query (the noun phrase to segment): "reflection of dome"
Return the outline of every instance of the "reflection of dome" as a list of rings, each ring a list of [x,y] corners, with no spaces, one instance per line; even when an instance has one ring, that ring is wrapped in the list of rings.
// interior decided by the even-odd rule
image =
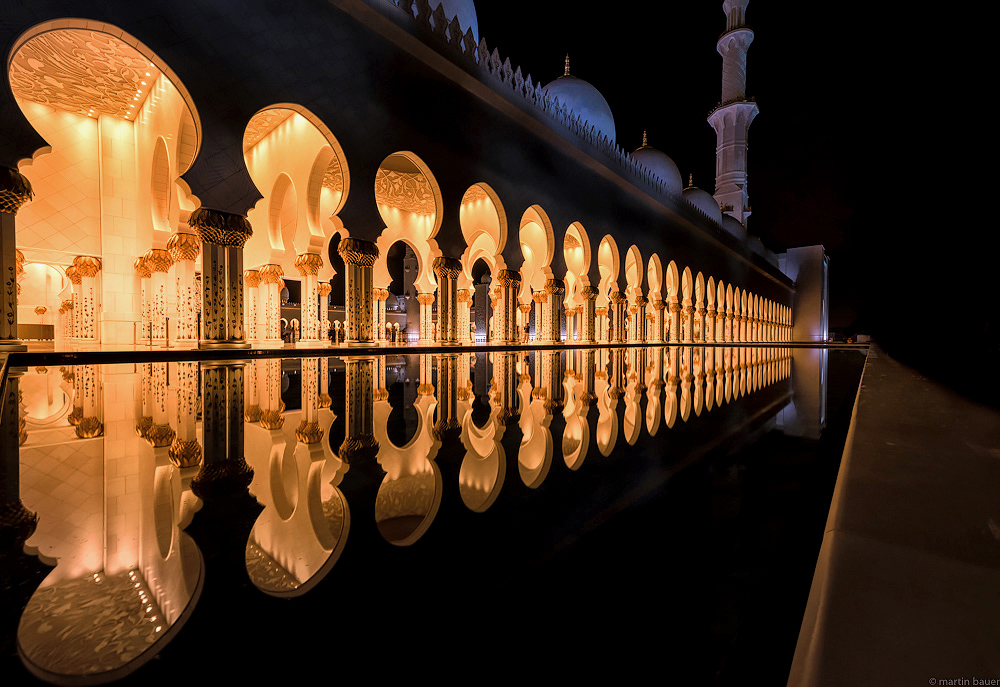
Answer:
[[[469,29],[471,29],[478,46],[479,38],[478,21],[475,6],[473,0],[430,0],[432,11],[436,9],[439,4],[443,6],[444,14],[448,19],[457,18],[464,34]],[[416,3],[414,3],[414,10],[416,13]]]
[[[566,106],[577,116],[590,127],[594,127],[613,143],[616,137],[614,120],[610,107],[601,93],[587,81],[569,75],[569,59],[567,55],[564,75],[547,84],[543,90],[551,98],[558,98],[560,106]]]
[[[676,165],[670,157],[661,151],[648,145],[645,132],[643,136],[643,145],[631,154],[633,159],[658,176],[664,181],[669,192],[675,194],[680,194],[683,189],[683,183],[681,175]]]
[[[703,212],[718,224],[722,224],[722,213],[718,203],[712,195],[705,191],[693,185],[693,181],[689,178],[689,186],[683,190],[683,198],[692,205]]]

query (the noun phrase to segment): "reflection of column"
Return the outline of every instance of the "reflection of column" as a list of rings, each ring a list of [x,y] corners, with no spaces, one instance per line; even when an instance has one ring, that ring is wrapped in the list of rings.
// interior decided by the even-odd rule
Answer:
[[[497,381],[493,390],[496,402],[500,409],[498,417],[501,424],[507,425],[515,423],[518,418],[518,396],[517,392],[518,380],[516,368],[517,354],[505,352],[497,352],[494,358],[494,376]]]
[[[259,296],[263,313],[263,330],[259,337],[263,342],[273,345],[281,345],[281,337],[280,293],[283,271],[279,265],[273,264],[263,265],[259,272],[261,279],[261,284]],[[258,317],[258,321],[262,318]]]
[[[329,296],[332,290],[332,285],[328,282],[324,281],[319,283],[318,288],[319,308],[319,327],[318,338],[324,342],[329,343],[329,332],[330,328],[329,313]],[[384,299],[380,299],[380,310],[382,319],[384,320]],[[376,335],[382,330],[377,328]]]
[[[345,438],[338,451],[339,457],[346,463],[374,458],[378,451],[379,443],[375,437],[373,411],[374,407],[373,386],[374,358],[366,357],[348,357],[346,364],[346,380],[345,409],[346,419]]]
[[[198,377],[199,371],[198,363],[192,362],[170,363],[172,384],[176,389],[176,434],[167,455],[174,465],[181,468],[190,468],[199,464],[202,456],[202,450],[197,438],[198,403],[199,397]]]
[[[472,342],[470,323],[470,308],[472,297],[470,290],[466,289],[460,289],[457,294],[457,301],[458,323],[457,325],[459,342],[467,344]]]
[[[417,299],[419,306],[419,342],[424,343],[430,343],[432,340],[432,328],[433,324],[432,311],[432,306],[435,299],[433,293],[417,293]]]
[[[81,281],[80,286],[80,298],[79,309],[75,312],[79,318],[78,338],[89,341],[97,341],[97,300],[96,277],[101,268],[101,262],[99,258],[88,256],[77,256],[74,260],[74,265]]]
[[[624,343],[625,339],[624,334],[624,310],[627,299],[625,295],[620,291],[615,290],[609,294],[609,313],[612,325],[612,334],[611,341],[614,343]]]
[[[61,336],[64,338],[68,338],[72,336],[73,326],[73,303],[71,299],[63,300],[60,306],[59,312],[63,315],[61,325]]]
[[[323,267],[323,261],[320,255],[311,253],[306,253],[296,257],[295,266],[302,277],[302,290],[300,298],[300,328],[302,341],[313,342],[319,339],[318,332],[318,307],[319,303],[318,280],[318,270]]]
[[[436,407],[437,419],[433,428],[433,435],[439,442],[458,435],[461,429],[457,414],[458,370],[458,354],[446,354],[438,356],[437,397],[437,403]]]
[[[0,171],[0,272],[3,282],[2,312],[0,312],[0,350],[27,350],[18,338],[17,313],[17,275],[24,268],[19,264],[16,246],[15,215],[20,208],[33,197],[33,192],[29,180],[14,169],[3,167]]]
[[[545,284],[544,290],[545,296],[543,307],[543,315],[545,319],[543,325],[543,336],[545,341],[555,343],[561,342],[561,330],[559,312],[559,305],[565,292],[565,286],[563,280],[553,279],[548,279]]]
[[[198,346],[205,348],[250,348],[244,336],[243,299],[243,246],[252,233],[252,229],[246,217],[200,207],[190,214],[189,223],[197,232],[202,241],[202,286],[203,336]]]
[[[258,322],[260,295],[261,273],[257,270],[245,270],[244,275],[245,297],[246,302],[245,307],[245,330],[248,341],[257,341],[259,336]]]
[[[159,249],[150,249],[144,256],[144,260],[151,273],[150,286],[151,307],[150,312],[150,323],[153,340],[166,340],[165,319],[167,315],[167,274],[173,263],[172,257],[167,250]]]
[[[245,461],[244,430],[244,369],[242,364],[207,363],[201,364],[202,388],[202,407],[204,450],[204,460],[201,470],[191,483],[197,492],[206,485],[224,483],[245,488],[252,482],[253,471]]]
[[[175,327],[175,340],[189,344],[196,344],[198,340],[198,305],[200,297],[196,279],[196,263],[201,251],[200,241],[195,234],[177,233],[170,237],[166,246],[174,262],[175,288],[177,303],[177,321]],[[255,337],[255,330],[251,329],[247,333],[248,337]]]
[[[95,366],[91,365],[74,366],[74,388],[79,398],[74,400],[74,412],[77,408],[81,409],[75,431],[78,438],[91,438],[103,435],[103,407],[100,384]]]
[[[445,257],[436,257],[433,262],[433,269],[438,281],[438,316],[437,339],[439,343],[454,344],[459,342],[458,324],[457,279],[462,269],[461,262],[457,259]]]
[[[319,424],[319,360],[315,358],[303,358],[301,362],[301,412],[302,418],[295,432],[296,438],[299,443],[311,445],[319,443],[325,434]]]
[[[344,261],[346,272],[346,309],[347,343],[373,343],[374,339],[372,334],[373,318],[372,311],[373,265],[379,254],[376,243],[356,238],[346,238],[339,241],[338,252]]]
[[[138,333],[139,341],[134,342],[138,344],[149,340],[150,336],[151,300],[151,291],[150,284],[151,272],[145,256],[141,256],[134,261],[134,268],[140,281],[140,293],[141,303],[140,307],[141,325]]]
[[[514,270],[500,270],[497,275],[497,282],[501,290],[500,297],[500,309],[498,315],[494,317],[499,320],[499,343],[508,344],[518,343],[520,339],[520,333],[517,324],[517,319],[518,306],[517,295],[520,290],[521,282],[521,276],[519,272]]]

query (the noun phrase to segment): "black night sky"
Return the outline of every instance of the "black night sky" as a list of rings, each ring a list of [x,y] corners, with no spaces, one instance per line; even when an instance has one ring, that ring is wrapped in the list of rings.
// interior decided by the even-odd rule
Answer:
[[[750,204],[754,211],[747,228],[773,250],[821,243],[830,257],[831,328],[842,334],[870,333],[889,352],[962,390],[987,400],[981,378],[961,370],[940,346],[942,339],[961,345],[994,380],[1000,379],[997,315],[985,296],[996,291],[991,262],[1000,251],[987,219],[961,216],[979,200],[958,201],[957,185],[968,176],[948,161],[954,152],[974,150],[983,125],[956,105],[971,92],[947,71],[970,60],[967,52],[928,32],[928,16],[908,15],[898,7],[873,3],[811,3],[751,0],[746,23],[756,32],[747,60],[747,92],[761,108],[750,129],[748,163]],[[615,118],[618,144],[630,152],[640,146],[643,128],[648,130],[650,144],[671,155],[685,179],[692,173],[696,185],[714,192],[715,135],[705,118],[721,97],[721,61],[714,44],[726,27],[721,0],[676,3],[629,3],[623,11],[577,3],[476,3],[481,37],[535,80],[546,83],[562,74],[564,54],[570,53],[572,73],[596,86],[608,100]],[[934,29],[942,35],[957,17],[934,17]]]

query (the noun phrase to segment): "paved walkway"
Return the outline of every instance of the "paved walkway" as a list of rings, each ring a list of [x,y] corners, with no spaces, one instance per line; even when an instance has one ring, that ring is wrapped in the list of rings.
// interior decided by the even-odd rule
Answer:
[[[1000,684],[1000,412],[974,403],[890,359],[873,345],[865,369],[788,684],[790,686]],[[975,375],[974,360],[962,363]]]

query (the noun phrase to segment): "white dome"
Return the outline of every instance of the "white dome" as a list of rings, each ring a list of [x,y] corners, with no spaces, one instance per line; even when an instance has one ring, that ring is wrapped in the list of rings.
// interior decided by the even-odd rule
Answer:
[[[684,199],[704,213],[718,224],[722,224],[722,213],[718,203],[712,195],[702,189],[692,186],[687,186],[682,193]]]
[[[614,119],[608,103],[599,91],[587,81],[568,74],[568,62],[567,73],[546,85],[543,90],[547,93],[550,98],[558,98],[560,106],[565,106],[572,110],[574,116],[579,116],[581,121],[596,129],[613,143],[616,137]]]
[[[644,145],[631,154],[633,159],[661,178],[665,183],[668,190],[674,194],[682,193],[683,183],[681,175],[676,165],[669,156],[644,142]]]
[[[473,0],[430,0],[430,4],[433,12],[439,4],[443,6],[443,10],[446,17],[450,20],[457,17],[459,24],[462,28],[463,34],[469,29],[471,29],[475,40],[478,45],[480,39],[479,35],[477,15]]]
[[[748,236],[745,228],[741,222],[731,215],[725,213],[723,216],[721,225],[724,230],[736,237],[740,239],[744,239]],[[763,244],[761,244],[761,248],[763,249]]]

